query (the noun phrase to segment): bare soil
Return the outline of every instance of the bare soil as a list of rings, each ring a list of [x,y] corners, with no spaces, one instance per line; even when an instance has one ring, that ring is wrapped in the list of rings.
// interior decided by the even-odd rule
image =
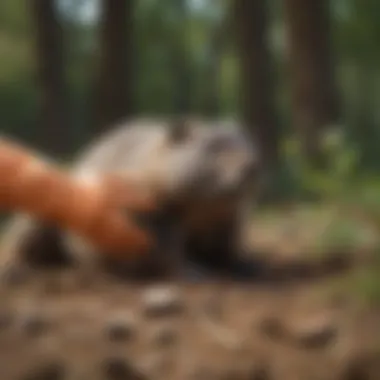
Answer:
[[[354,264],[344,259],[327,257],[317,260],[290,256],[279,260],[274,257],[267,261],[263,277],[250,283],[234,283],[225,279],[206,283],[174,283],[140,284],[116,281],[100,275],[85,279],[78,271],[64,271],[36,272],[31,276],[3,283],[0,288],[0,379],[30,380],[143,379],[179,379],[316,380],[380,380],[380,310],[361,307],[347,295],[329,291],[334,280],[356,270]]]

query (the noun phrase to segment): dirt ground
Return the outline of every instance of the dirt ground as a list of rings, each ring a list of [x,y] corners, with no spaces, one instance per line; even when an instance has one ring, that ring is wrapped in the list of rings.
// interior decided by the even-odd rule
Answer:
[[[262,279],[248,283],[234,283],[224,280],[193,284],[177,283],[143,284],[121,283],[103,276],[84,280],[78,271],[36,273],[32,276],[2,283],[0,291],[0,379],[30,380],[143,379],[171,379],[206,380],[210,379],[285,380],[380,380],[380,311],[361,307],[346,294],[330,291],[332,281],[356,269],[338,258],[321,261],[302,260],[290,257],[268,263],[268,270]]]

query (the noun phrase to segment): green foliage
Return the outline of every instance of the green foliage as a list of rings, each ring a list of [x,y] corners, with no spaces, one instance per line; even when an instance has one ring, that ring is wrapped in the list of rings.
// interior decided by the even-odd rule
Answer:
[[[346,197],[349,191],[357,181],[356,176],[360,159],[359,153],[357,149],[349,144],[344,138],[342,128],[327,133],[324,137],[322,144],[323,155],[325,163],[322,168],[317,168],[309,163],[303,156],[301,142],[295,138],[290,138],[285,140],[282,145],[282,151],[284,159],[284,163],[282,171],[289,179],[288,187],[291,187],[291,192],[300,196],[311,196],[315,198],[321,198],[332,202],[339,201]]]
[[[33,81],[33,48],[34,48],[29,20],[27,3],[22,1],[4,0],[0,4],[0,119],[0,128],[13,135],[32,140],[35,117],[36,96]]]
[[[332,204],[336,211],[336,216],[316,239],[313,249],[315,253],[324,255],[334,253],[357,254],[364,249],[371,249],[373,258],[377,259],[370,268],[367,267],[354,276],[346,290],[358,295],[366,304],[375,305],[380,305],[380,253],[376,247],[380,247],[380,181],[375,174],[360,174],[358,167],[360,160],[360,156],[357,149],[345,139],[342,132],[334,132],[327,135],[324,141],[324,152],[327,159],[327,164],[323,170],[317,170],[308,165],[302,158],[299,141],[291,140],[286,142],[284,149],[287,165],[292,168],[294,189],[302,196],[314,195],[323,203]]]
[[[331,288],[338,294],[348,294],[352,299],[352,297],[364,308],[378,308],[380,305],[380,283],[379,279],[380,275],[380,266],[375,266],[373,267],[366,267],[349,274],[335,281]]]
[[[178,77],[174,57],[183,54],[186,58],[186,70],[191,79],[191,91],[192,97],[189,112],[203,112],[208,97],[210,84],[208,70],[210,43],[221,19],[227,14],[229,1],[212,2],[187,0],[140,0],[135,2],[134,21],[135,43],[134,66],[136,70],[135,87],[138,113],[151,114],[167,114],[175,111],[175,101],[178,96]],[[361,155],[365,165],[380,162],[376,159],[377,149],[376,142],[380,132],[376,124],[379,120],[376,101],[379,95],[379,55],[376,42],[380,37],[380,28],[376,17],[380,10],[379,2],[375,0],[337,0],[331,2],[335,49],[337,61],[337,71],[343,96],[344,123],[351,138],[360,143]],[[0,107],[2,114],[0,121],[3,128],[27,135],[22,126],[35,124],[34,108],[36,101],[33,60],[33,34],[28,6],[29,2],[18,0],[2,0],[0,6]],[[95,65],[97,31],[95,20],[81,16],[95,0],[58,0],[65,32],[70,101],[73,108],[73,129],[86,136],[77,138],[83,141],[87,138],[88,95],[91,91],[91,82]],[[219,112],[223,115],[235,115],[238,111],[238,65],[230,32],[226,35],[220,60],[218,90]],[[275,59],[278,104],[282,124],[291,127],[287,120],[289,96],[285,90],[288,76],[283,66],[286,60],[281,2],[269,1],[270,9],[273,17],[271,37]],[[297,191],[286,177],[290,174],[288,168],[280,168],[279,181],[290,192]],[[180,8],[182,3],[186,5],[185,12]]]
[[[324,256],[332,254],[343,254],[348,255],[355,254],[364,248],[376,246],[379,242],[379,236],[372,227],[353,217],[349,217],[346,215],[339,217],[339,215],[331,221],[331,222],[316,239],[312,248],[313,255],[318,256]]]
[[[379,268],[367,268],[367,269],[359,273],[354,280],[353,285],[351,288],[353,292],[357,294],[364,302],[370,306],[380,306],[380,282],[379,280],[380,272]]]

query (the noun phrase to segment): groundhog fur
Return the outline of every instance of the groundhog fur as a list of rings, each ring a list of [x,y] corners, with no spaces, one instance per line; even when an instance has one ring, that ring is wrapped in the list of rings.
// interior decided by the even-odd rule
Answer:
[[[69,231],[64,231],[23,214],[14,215],[3,231],[1,254],[11,263],[32,267],[57,265],[78,264],[88,268],[93,267],[130,278],[148,276],[182,276],[191,273],[231,272],[231,274],[251,274],[255,266],[242,261],[241,232],[250,209],[258,180],[259,166],[258,151],[239,125],[231,122],[212,122],[186,118],[173,120],[137,120],[121,124],[97,139],[79,155],[72,168],[72,174],[80,179],[87,180],[106,174],[121,176],[136,173],[153,194],[159,194],[160,206],[157,211],[146,215],[132,215],[136,221],[153,233],[157,243],[153,251],[135,260],[130,259],[126,253],[126,260],[111,260],[106,252],[100,252],[83,239]]]

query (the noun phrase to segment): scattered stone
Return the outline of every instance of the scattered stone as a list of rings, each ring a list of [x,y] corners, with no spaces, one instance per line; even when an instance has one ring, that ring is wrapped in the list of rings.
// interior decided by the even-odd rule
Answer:
[[[165,327],[160,327],[154,332],[153,337],[153,342],[156,346],[163,347],[167,347],[171,346],[177,342],[179,337],[178,331],[175,329],[169,326],[163,326]]]
[[[255,364],[251,366],[243,365],[239,365],[235,363],[232,367],[227,368],[223,370],[219,369],[215,375],[214,373],[214,378],[221,380],[269,380],[270,378],[269,372],[267,366],[259,365]],[[207,376],[208,377],[198,378],[203,380],[203,379],[207,380],[211,377]]]
[[[143,302],[144,312],[146,316],[151,317],[167,317],[179,314],[183,312],[184,308],[184,300],[181,295],[179,291],[176,287],[172,286],[168,286],[166,287],[156,287],[148,289],[143,295]]]
[[[47,330],[50,324],[49,323],[45,317],[37,314],[32,313],[27,315],[26,315],[21,322],[21,328],[27,335],[31,337],[35,337],[42,334],[43,333]]]
[[[45,364],[38,366],[29,372],[20,379],[24,380],[63,380],[65,377],[65,369],[63,365],[59,363],[45,363]]]
[[[367,380],[368,378],[367,369],[363,364],[356,361],[354,362],[349,364],[343,371],[340,378],[342,380]]]
[[[247,378],[250,380],[270,380],[271,378],[270,372],[269,370],[269,366],[262,363],[263,364],[257,365],[252,365],[252,367],[248,370],[248,374]]]
[[[129,315],[121,316],[123,315],[119,315],[114,317],[108,321],[105,328],[106,334],[109,340],[113,342],[123,342],[130,341],[137,333],[136,320]]]
[[[364,354],[364,353],[353,358],[349,358],[345,364],[340,375],[339,380],[357,380],[378,379],[380,372],[380,353],[368,353]]]
[[[260,330],[269,338],[278,340],[279,339],[285,339],[305,348],[320,348],[325,347],[332,342],[337,335],[337,328],[331,319],[321,318],[315,319],[302,322],[290,327],[283,324],[275,317],[265,317],[261,322],[259,326]]]
[[[260,332],[267,336],[268,338],[273,339],[281,339],[285,337],[286,336],[286,332],[284,327],[279,319],[275,317],[267,316],[261,320],[259,324],[259,328]]]
[[[104,370],[105,379],[110,380],[144,380],[145,378],[141,372],[136,370],[129,362],[122,358],[115,357],[111,357],[104,361],[104,365],[103,372]]]
[[[316,319],[299,324],[292,329],[293,330],[291,334],[296,343],[300,345],[305,348],[322,348],[332,343],[338,332],[337,326],[331,320],[324,318],[320,319]]]
[[[160,354],[156,354],[147,358],[140,364],[139,368],[141,368],[142,372],[150,378],[154,378],[158,376],[166,375],[170,375],[174,370],[175,364],[175,359],[170,355],[164,355]]]

